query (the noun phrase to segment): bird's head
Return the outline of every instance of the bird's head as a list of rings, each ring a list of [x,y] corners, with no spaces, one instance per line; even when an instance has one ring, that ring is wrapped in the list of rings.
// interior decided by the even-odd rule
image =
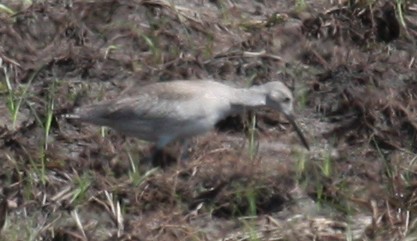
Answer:
[[[293,116],[293,103],[294,99],[292,94],[288,87],[285,86],[282,82],[278,81],[274,81],[264,84],[264,87],[267,94],[266,95],[266,105],[269,107],[279,111],[283,113],[284,115],[289,116]]]
[[[288,120],[293,126],[302,142],[305,147],[309,150],[309,145],[301,131],[295,121],[293,107],[294,98],[289,88],[285,86],[282,82],[278,81],[274,81],[266,83],[262,86],[266,94],[266,100],[265,102],[267,106],[280,112],[283,113]]]

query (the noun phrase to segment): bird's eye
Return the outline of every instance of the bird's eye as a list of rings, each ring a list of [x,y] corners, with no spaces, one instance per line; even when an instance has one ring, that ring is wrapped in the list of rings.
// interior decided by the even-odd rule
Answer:
[[[283,100],[284,103],[288,103],[292,100],[288,97],[285,97]]]

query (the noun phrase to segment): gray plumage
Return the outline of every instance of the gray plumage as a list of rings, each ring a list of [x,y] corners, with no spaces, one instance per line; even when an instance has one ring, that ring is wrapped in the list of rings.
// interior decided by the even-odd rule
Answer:
[[[159,149],[176,140],[183,140],[212,130],[217,122],[232,114],[241,112],[245,109],[267,106],[283,113],[294,126],[304,145],[308,149],[308,144],[293,119],[293,97],[290,90],[281,82],[275,81],[261,85],[248,88],[235,88],[212,80],[199,80],[189,81],[177,80],[179,81],[161,82],[133,88],[118,98],[79,108],[74,114],[66,115],[70,118],[76,118],[84,122],[110,127],[126,135],[133,136],[146,141],[155,142]]]

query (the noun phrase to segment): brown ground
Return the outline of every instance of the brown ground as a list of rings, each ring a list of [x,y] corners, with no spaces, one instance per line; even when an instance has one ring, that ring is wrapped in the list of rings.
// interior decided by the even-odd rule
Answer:
[[[0,208],[1,240],[415,240],[417,236],[417,68],[416,60],[417,5],[411,1],[399,4],[393,1],[350,1],[331,4],[327,1],[231,1],[177,0],[51,1],[28,5],[3,0],[0,4],[0,138]],[[98,127],[65,120],[61,114],[70,112],[78,106],[117,96],[127,85],[161,81],[212,78],[243,86],[279,79],[293,88],[298,101],[297,110],[298,121],[309,139],[312,151],[304,150],[292,129],[278,114],[265,110],[258,111],[256,129],[251,128],[252,115],[230,118],[219,124],[219,130],[195,139],[190,151],[191,159],[185,166],[176,165],[154,169],[146,161],[150,151],[149,144],[106,130],[103,135]],[[174,156],[178,149],[173,146],[170,151]]]

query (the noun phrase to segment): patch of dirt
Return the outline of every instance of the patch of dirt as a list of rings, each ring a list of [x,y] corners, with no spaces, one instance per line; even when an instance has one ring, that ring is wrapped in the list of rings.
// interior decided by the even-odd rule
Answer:
[[[379,240],[402,240],[416,235],[417,139],[417,67],[416,63],[417,5],[409,0],[396,5],[391,1],[342,1],[332,4],[327,1],[281,1],[183,1],[145,0],[139,1],[108,0],[104,1],[48,1],[30,4],[5,1],[0,9],[0,140],[0,208],[1,240],[22,240],[31,237],[37,240]],[[217,131],[194,139],[189,151],[190,161],[155,169],[148,161],[151,149],[148,143],[125,137],[113,131],[66,120],[61,116],[85,104],[116,97],[129,86],[179,79],[208,79],[220,80],[235,86],[247,86],[280,79],[293,90],[297,100],[297,118],[312,147],[310,153],[304,150],[291,127],[279,114],[266,109],[231,117],[218,124]],[[180,147],[173,145],[168,152],[175,158]]]

